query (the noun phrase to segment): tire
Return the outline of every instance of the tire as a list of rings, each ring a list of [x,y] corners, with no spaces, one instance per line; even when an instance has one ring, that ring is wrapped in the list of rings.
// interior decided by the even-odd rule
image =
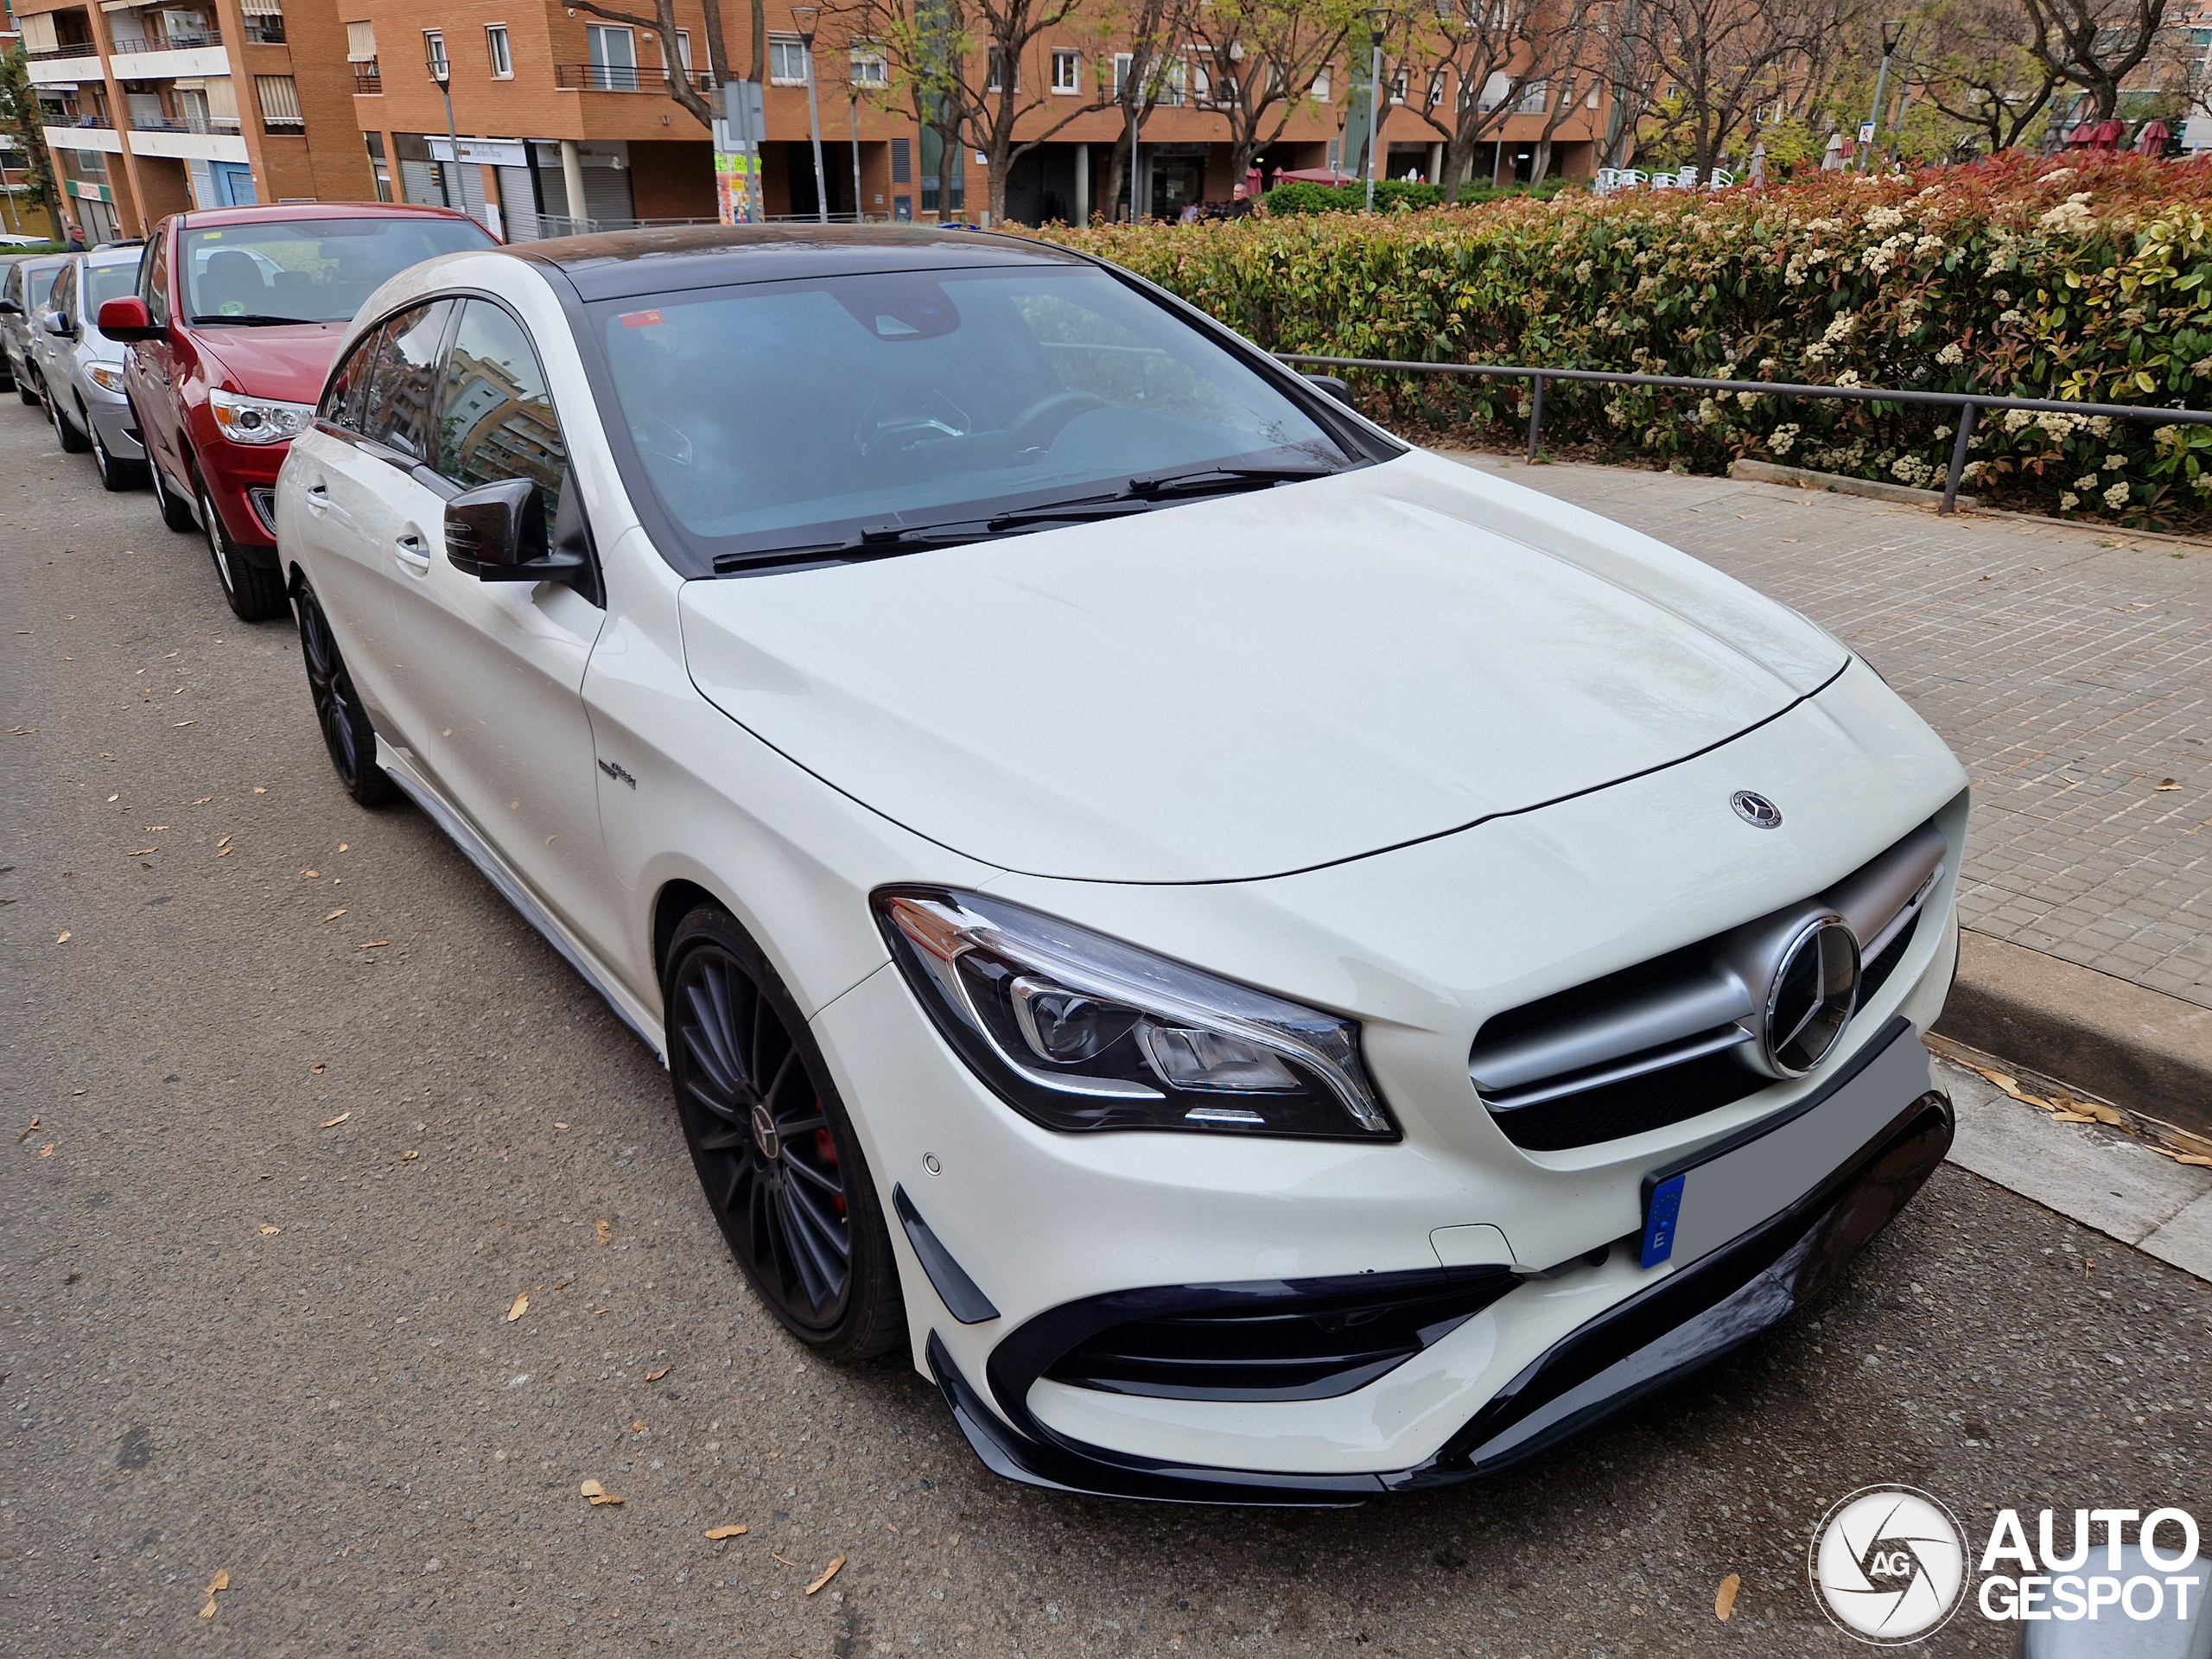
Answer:
[[[104,490],[118,493],[137,487],[143,480],[144,468],[141,463],[118,459],[110,454],[96,424],[88,416],[85,427]]]
[[[79,454],[91,448],[90,441],[79,431],[64,411],[64,400],[54,393],[49,386],[46,402],[59,447],[65,453]]]
[[[165,526],[176,533],[189,533],[198,529],[190,506],[185,500],[171,493],[163,474],[158,464],[152,461],[149,454],[148,465],[157,504]],[[147,429],[142,422],[139,429],[143,434]]]
[[[28,406],[37,407],[41,400],[34,387],[29,374],[26,372],[15,375],[15,387],[21,403]]]
[[[288,608],[281,573],[264,569],[250,563],[238,552],[223,525],[222,520],[203,484],[199,490],[199,505],[207,543],[232,611],[243,621],[257,622],[275,619]]]
[[[359,805],[372,810],[388,804],[400,794],[396,784],[375,762],[375,732],[358,696],[336,642],[311,588],[302,577],[298,582],[293,597],[311,697],[329,757],[347,794]]]
[[[764,1305],[794,1338],[827,1360],[853,1363],[902,1347],[907,1334],[895,1255],[860,1143],[817,1046],[786,989],[748,936],[728,913],[709,906],[694,911],[679,925],[669,949],[664,977],[670,1069],[678,1112],[704,1194],[736,1261]]]

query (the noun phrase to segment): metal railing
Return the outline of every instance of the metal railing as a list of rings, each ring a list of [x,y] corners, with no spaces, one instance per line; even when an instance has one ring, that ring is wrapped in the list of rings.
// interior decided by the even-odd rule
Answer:
[[[238,136],[242,131],[242,123],[238,118],[195,116],[132,116],[130,124],[133,130],[141,131],[184,133],[208,136]]]
[[[113,130],[113,122],[106,115],[88,111],[44,121],[41,125],[53,130],[64,131],[74,130]]]
[[[96,42],[84,41],[60,45],[55,48],[26,53],[26,60],[30,62],[40,62],[98,55],[99,49]]]
[[[365,62],[356,62],[352,66],[355,95],[380,95],[383,91],[379,65],[373,59]]]
[[[1719,392],[1954,407],[1961,410],[1939,513],[1954,513],[1977,416],[1982,410],[2057,413],[2083,417],[2155,421],[2161,424],[2212,425],[2212,412],[2142,405],[2124,405],[1965,393],[1718,379],[1522,365],[1442,364],[1277,353],[1283,363],[1395,372],[1528,379],[1533,382],[1528,452],[1529,461],[1537,459],[1546,383],[1552,380]]]
[[[665,92],[669,88],[672,73],[695,90],[705,90],[709,79],[700,73],[657,67],[577,63],[556,64],[556,86],[561,90]]]
[[[118,38],[113,43],[112,51],[116,55],[191,50],[221,46],[224,37],[219,29],[209,28],[185,32],[152,31],[142,37],[129,39]]]

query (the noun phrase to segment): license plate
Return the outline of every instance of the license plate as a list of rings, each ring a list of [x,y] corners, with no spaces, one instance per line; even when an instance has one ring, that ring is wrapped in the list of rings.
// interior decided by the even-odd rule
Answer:
[[[1865,1146],[1930,1085],[1929,1058],[1914,1027],[1901,1020],[1895,1033],[1823,1090],[1815,1092],[1781,1124],[1751,1125],[1745,1134],[1646,1175],[1643,1265],[1647,1268],[1667,1262],[1683,1268],[1789,1207]]]

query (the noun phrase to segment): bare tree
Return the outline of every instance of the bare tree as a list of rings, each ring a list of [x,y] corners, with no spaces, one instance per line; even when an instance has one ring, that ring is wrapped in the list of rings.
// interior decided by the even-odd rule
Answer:
[[[2014,146],[2047,107],[2059,79],[2047,60],[2027,48],[2020,0],[1948,0],[1922,38],[1932,50],[1930,60],[1915,73],[1912,84],[1944,115],[1986,137],[1991,154]]]
[[[676,43],[679,29],[674,0],[654,0],[654,14],[649,16],[588,0],[569,0],[575,9],[658,35],[666,65],[665,86],[668,95],[702,125],[710,127],[715,114],[705,93],[728,79],[728,66],[721,25],[720,0],[702,0],[711,79],[702,88],[677,60]],[[580,211],[580,204],[570,204],[571,213]]]
[[[1599,35],[1599,10],[1587,4],[1574,13],[1567,28],[1559,34],[1553,67],[1544,86],[1547,107],[1531,169],[1531,183],[1541,181],[1549,173],[1556,133],[1599,86],[1602,73],[1602,41]]]
[[[1204,52],[1205,73],[1202,101],[1217,110],[1229,124],[1231,178],[1243,178],[1259,154],[1280,137],[1291,117],[1306,106],[1313,82],[1340,48],[1359,13],[1353,0],[1197,0],[1184,16],[1184,34]]]
[[[1547,31],[1551,0],[1434,0],[1433,9],[1417,10],[1405,22],[1399,43],[1397,74],[1405,78],[1408,105],[1446,143],[1440,183],[1449,201],[1469,175],[1476,147],[1493,134],[1499,138],[1529,84],[1544,78],[1554,38]]]
[[[1849,24],[1860,7],[1848,0],[1641,0],[1644,32],[1651,61],[1676,86],[1670,118],[1700,174],[1718,165],[1731,140],[1761,104],[1789,100],[1794,89],[1804,82],[1808,61],[1824,57],[1827,36]]]
[[[1184,20],[1184,0],[1139,0],[1128,12],[1099,14],[1104,29],[1093,59],[1098,63],[1103,107],[1118,107],[1122,118],[1122,135],[1109,152],[1100,202],[1110,217],[1128,179],[1131,151],[1144,123],[1173,87],[1167,58]],[[1110,41],[1117,37],[1128,46],[1128,72],[1115,76]],[[1131,219],[1145,216],[1132,192]]]
[[[2053,77],[2082,87],[2091,101],[2090,118],[2101,122],[2115,113],[2122,83],[2160,46],[2168,0],[2021,0],[2027,25],[2026,49],[2048,68]]]
[[[1656,73],[1639,0],[1605,0],[1596,8],[1597,71],[1605,88],[1607,121],[1598,158],[1599,166],[1625,167],[1634,156],[1640,127],[1652,99]]]

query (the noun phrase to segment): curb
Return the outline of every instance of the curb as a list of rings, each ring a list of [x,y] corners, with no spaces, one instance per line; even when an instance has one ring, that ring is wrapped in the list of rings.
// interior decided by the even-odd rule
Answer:
[[[2068,1082],[2196,1135],[2212,1135],[2212,1009],[1996,938],[1961,929],[1957,979],[1935,1028],[1939,1035]]]
[[[1770,483],[1844,494],[1924,507],[1941,507],[1943,493],[1740,458],[1732,462],[1726,475],[1732,480]],[[1961,511],[1975,508],[1979,498],[1961,494],[1955,505]]]

